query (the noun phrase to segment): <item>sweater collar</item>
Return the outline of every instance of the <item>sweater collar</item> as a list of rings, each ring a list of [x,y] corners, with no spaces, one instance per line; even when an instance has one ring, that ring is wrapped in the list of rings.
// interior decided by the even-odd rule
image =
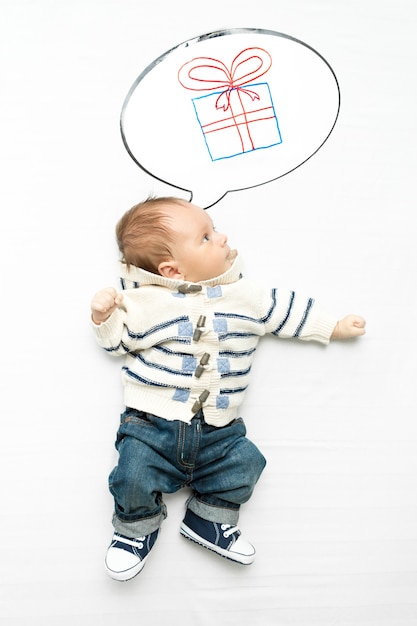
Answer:
[[[231,267],[224,273],[214,278],[196,283],[192,283],[181,280],[167,278],[161,275],[150,272],[138,267],[131,265],[129,270],[124,262],[119,262],[119,272],[122,283],[123,289],[129,289],[146,285],[151,285],[162,286],[172,290],[185,293],[199,290],[192,287],[194,285],[199,285],[202,287],[213,287],[219,285],[224,285],[236,282],[241,278],[241,260],[239,255],[237,254]]]

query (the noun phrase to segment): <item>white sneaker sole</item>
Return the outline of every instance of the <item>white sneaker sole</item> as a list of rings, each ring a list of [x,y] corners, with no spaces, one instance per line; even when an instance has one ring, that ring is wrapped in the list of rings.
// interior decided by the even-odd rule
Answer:
[[[255,560],[255,553],[248,555],[227,550],[220,547],[207,541],[192,530],[186,524],[182,523],[180,527],[180,533],[186,538],[194,542],[207,549],[208,549],[225,558],[244,565],[249,565]]]
[[[109,568],[105,561],[105,569],[108,575],[114,580],[121,582],[126,582],[132,579],[140,573],[144,567],[149,554],[135,566],[123,571],[115,571]]]

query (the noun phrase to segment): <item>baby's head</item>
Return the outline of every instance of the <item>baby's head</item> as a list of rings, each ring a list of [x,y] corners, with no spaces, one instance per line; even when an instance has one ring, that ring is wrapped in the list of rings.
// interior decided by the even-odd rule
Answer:
[[[172,257],[172,247],[175,235],[171,227],[167,212],[169,208],[183,203],[183,201],[173,197],[159,198],[149,197],[148,199],[134,206],[123,215],[116,227],[116,233],[117,241],[122,257],[128,268],[133,265],[154,273],[159,274],[158,267],[161,261]]]
[[[219,276],[231,267],[236,253],[228,248],[226,235],[216,232],[210,217],[205,210],[179,198],[171,197],[151,198],[132,207],[123,215],[116,227],[117,242],[124,261],[128,267],[132,265],[166,277],[194,282],[198,282]]]

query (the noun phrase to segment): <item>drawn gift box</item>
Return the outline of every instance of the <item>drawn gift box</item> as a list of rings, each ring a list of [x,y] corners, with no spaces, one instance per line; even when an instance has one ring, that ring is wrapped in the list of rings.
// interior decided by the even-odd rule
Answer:
[[[178,72],[178,80],[188,90],[210,92],[205,95],[193,98],[192,103],[212,161],[231,157],[263,148],[267,148],[282,143],[281,135],[268,83],[254,83],[253,80],[263,76],[269,69],[272,63],[271,57],[266,50],[259,48],[247,48],[239,53],[234,59],[230,69],[219,60],[207,57],[198,57],[184,64]]]
[[[228,95],[228,107],[219,107],[215,105],[223,94],[219,92],[192,99],[198,121],[201,127],[209,153],[213,161],[218,159],[227,158],[262,148],[266,148],[282,143],[280,131],[269,88],[267,82],[257,84],[250,84],[242,88],[233,88]]]

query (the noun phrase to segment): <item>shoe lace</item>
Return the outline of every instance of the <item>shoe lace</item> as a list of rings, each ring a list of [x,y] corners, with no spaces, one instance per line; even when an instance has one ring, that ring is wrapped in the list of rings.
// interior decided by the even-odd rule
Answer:
[[[132,539],[119,534],[120,533],[114,533],[112,544],[112,547],[114,547],[128,551],[139,556],[138,552],[144,548],[145,544],[146,536],[139,537]]]
[[[231,535],[238,531],[240,531],[239,530],[238,526],[232,526],[228,524],[222,524],[221,527],[223,534],[224,537],[227,538]]]

